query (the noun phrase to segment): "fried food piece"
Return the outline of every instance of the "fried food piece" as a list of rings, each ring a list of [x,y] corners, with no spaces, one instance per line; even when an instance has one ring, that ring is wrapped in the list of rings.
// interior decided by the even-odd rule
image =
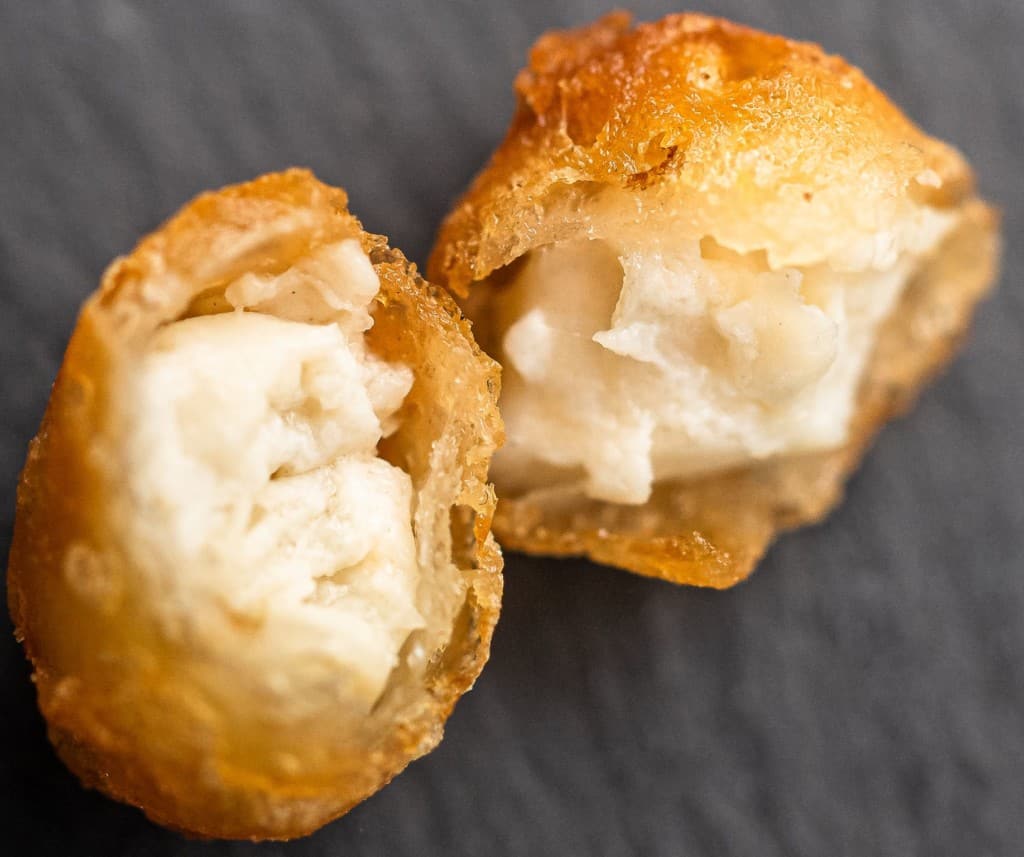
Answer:
[[[515,82],[519,105],[507,137],[440,229],[427,271],[462,298],[480,344],[503,364],[502,410],[508,441],[491,468],[500,499],[494,530],[505,547],[551,555],[584,554],[602,563],[681,583],[727,587],[746,577],[779,531],[820,519],[839,499],[844,479],[879,426],[904,407],[950,355],[997,270],[998,216],[974,195],[972,173],[957,151],[921,132],[856,69],[819,49],[701,15],[684,14],[633,27],[628,14],[618,11],[585,28],[542,36]]]
[[[305,834],[350,809],[438,743],[446,717],[487,660],[501,595],[501,557],[489,531],[495,502],[486,471],[502,430],[496,407],[499,368],[479,350],[451,297],[422,280],[402,255],[348,214],[345,192],[322,185],[307,171],[293,170],[201,196],[109,270],[81,313],[21,481],[8,580],[11,612],[34,668],[39,703],[58,754],[85,783],[142,809],[156,822],[202,836],[283,839]]]

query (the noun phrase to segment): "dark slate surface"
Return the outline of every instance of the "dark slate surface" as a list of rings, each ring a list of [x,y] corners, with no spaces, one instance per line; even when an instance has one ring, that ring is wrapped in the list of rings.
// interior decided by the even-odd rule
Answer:
[[[140,813],[80,789],[47,746],[24,663],[4,617],[0,650],[0,833],[18,854],[103,855],[730,855],[834,857],[876,855],[1019,855],[1024,849],[1024,467],[1022,463],[1023,251],[1017,240],[1024,222],[1024,5],[1018,0],[732,0],[709,8],[756,25],[821,42],[859,63],[926,127],[961,146],[977,166],[984,191],[1005,207],[1008,248],[1001,292],[982,309],[968,350],[910,417],[888,429],[850,486],[847,502],[826,524],[783,539],[750,582],[726,594],[680,589],[588,565],[508,557],[506,607],[488,670],[451,719],[446,742],[379,795],[306,841],[261,846],[189,842],[149,824]],[[0,550],[9,544],[16,477],[80,303],[108,262],[199,190],[300,163],[349,188],[355,212],[421,261],[444,210],[501,135],[511,108],[510,82],[531,40],[545,28],[583,22],[603,6],[577,0],[525,2],[168,2],[0,0]],[[637,9],[647,19],[669,10],[667,3],[643,2]]]

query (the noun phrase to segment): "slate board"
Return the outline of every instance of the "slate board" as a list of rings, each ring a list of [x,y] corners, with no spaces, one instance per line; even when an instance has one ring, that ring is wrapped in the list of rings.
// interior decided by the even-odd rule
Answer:
[[[725,594],[670,587],[584,563],[508,558],[505,608],[489,668],[452,717],[443,746],[353,813],[302,842],[258,845],[189,842],[148,823],[141,814],[82,789],[56,760],[45,739],[25,664],[4,617],[0,647],[0,830],[6,854],[117,855],[731,855],[832,857],[876,855],[1018,855],[1024,850],[1024,465],[1022,461],[1024,298],[1020,286],[1024,208],[1024,3],[1014,0],[735,1],[710,3],[707,10],[817,42],[856,61],[925,127],[961,146],[979,170],[983,190],[1005,207],[1006,269],[1001,291],[982,308],[968,350],[908,419],[889,427],[850,486],[847,502],[823,525],[783,539],[750,582]],[[422,261],[442,214],[503,132],[512,106],[510,82],[533,38],[546,28],[586,22],[604,6],[579,0],[513,2],[169,2],[1,0],[0,7],[0,551],[9,545],[16,479],[81,300],[93,289],[105,264],[198,191],[292,164],[310,165],[326,180],[344,185],[364,222]],[[670,11],[667,3],[636,3],[644,19]]]

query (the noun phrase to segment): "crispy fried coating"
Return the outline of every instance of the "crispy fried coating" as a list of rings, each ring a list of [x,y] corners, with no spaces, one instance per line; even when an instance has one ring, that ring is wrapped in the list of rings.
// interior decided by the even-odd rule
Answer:
[[[610,208],[633,211],[630,226],[670,222],[690,236],[706,237],[736,253],[763,253],[772,269],[850,258],[848,252],[912,217],[922,207],[955,214],[958,223],[917,269],[899,302],[882,326],[860,384],[845,447],[824,452],[786,455],[727,472],[656,484],[649,502],[635,506],[546,492],[501,497],[494,530],[505,547],[541,554],[574,555],[680,583],[726,588],[747,577],[779,531],[820,519],[840,498],[843,482],[880,426],[910,403],[923,384],[950,358],[979,300],[995,278],[998,260],[998,215],[975,196],[972,173],[959,152],[919,131],[858,69],[810,44],[797,43],[703,15],[684,14],[633,27],[629,14],[617,11],[584,28],[542,35],[514,84],[519,103],[508,135],[443,223],[429,262],[428,274],[460,296],[482,346],[493,355],[501,349],[490,312],[491,297],[516,273],[516,262],[538,247],[609,233]]]
[[[495,501],[487,479],[488,461],[503,432],[497,411],[498,367],[478,349],[462,316],[447,294],[421,279],[412,265],[381,236],[368,234],[348,211],[346,195],[298,169],[202,195],[111,267],[82,311],[20,482],[8,581],[11,613],[34,669],[39,704],[58,754],[84,783],[141,808],[158,823],[201,836],[283,839],[303,835],[347,811],[439,743],[447,716],[485,664],[501,600],[501,556],[489,532]],[[418,669],[401,660],[371,711],[353,724],[351,715],[303,691],[310,675],[322,676],[322,665],[298,662],[282,666],[292,690],[282,700],[239,667],[235,656],[255,644],[260,620],[225,612],[198,631],[164,602],[164,594],[133,567],[124,519],[128,478],[124,470],[129,380],[143,350],[159,328],[178,319],[219,310],[225,285],[246,273],[277,273],[326,244],[355,238],[368,256],[380,282],[367,343],[377,356],[410,366],[415,379],[399,413],[399,429],[381,444],[380,454],[412,477],[417,542],[427,570],[419,591],[429,599],[432,586],[459,594],[445,627],[429,622],[414,642],[427,650]]]

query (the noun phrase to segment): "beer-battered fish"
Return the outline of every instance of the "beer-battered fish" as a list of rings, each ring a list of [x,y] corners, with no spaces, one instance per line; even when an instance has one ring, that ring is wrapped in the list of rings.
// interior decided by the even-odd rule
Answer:
[[[160,823],[201,836],[284,839],[308,833],[377,790],[440,740],[446,716],[486,662],[501,594],[501,557],[488,531],[495,501],[486,472],[502,430],[496,408],[497,368],[477,347],[448,294],[422,281],[402,255],[348,214],[346,196],[299,169],[201,196],[111,268],[82,311],[22,478],[8,580],[11,612],[33,664],[39,703],[58,753],[83,782],[142,809]]]
[[[621,11],[579,30],[548,33],[537,42],[515,84],[519,104],[507,137],[442,226],[429,266],[429,275],[462,298],[480,344],[504,366],[501,406],[508,439],[491,469],[500,499],[494,530],[504,546],[546,555],[586,554],[594,560],[677,582],[726,588],[747,576],[778,531],[819,519],[838,501],[844,480],[878,427],[903,408],[950,355],[995,274],[998,252],[997,215],[975,195],[970,169],[956,150],[920,132],[861,72],[818,48],[704,16],[685,13],[635,27]]]

